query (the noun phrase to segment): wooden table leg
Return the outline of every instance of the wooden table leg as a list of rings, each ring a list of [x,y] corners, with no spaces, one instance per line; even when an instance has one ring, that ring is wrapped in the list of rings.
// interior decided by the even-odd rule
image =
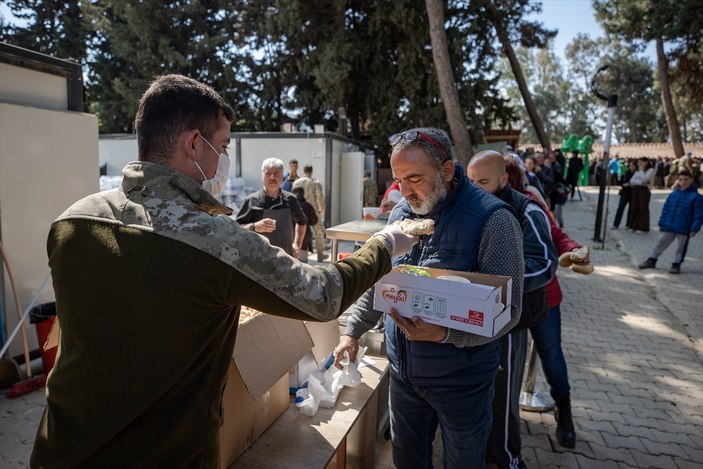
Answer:
[[[336,456],[337,464],[337,469],[346,469],[346,445],[348,439],[344,438],[341,443],[337,450]]]

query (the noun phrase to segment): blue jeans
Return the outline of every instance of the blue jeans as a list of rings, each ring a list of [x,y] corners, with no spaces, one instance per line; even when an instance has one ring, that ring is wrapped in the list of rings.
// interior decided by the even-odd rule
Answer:
[[[494,391],[494,377],[472,386],[438,387],[421,387],[410,384],[395,373],[391,371],[390,388],[390,417],[394,464],[399,469],[413,469],[432,468],[432,444],[438,424],[441,425],[444,450],[444,467],[448,469],[457,468],[485,468],[486,446],[492,423],[491,405]]]
[[[568,397],[570,394],[567,367],[561,344],[561,321],[560,304],[549,310],[548,316],[536,325],[530,328],[530,330],[542,367],[545,377],[550,387],[550,392],[553,398],[562,397]]]

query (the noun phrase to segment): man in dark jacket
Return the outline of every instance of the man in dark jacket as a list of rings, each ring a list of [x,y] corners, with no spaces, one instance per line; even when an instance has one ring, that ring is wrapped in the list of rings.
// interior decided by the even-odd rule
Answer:
[[[269,158],[263,161],[261,170],[262,178],[262,189],[247,196],[242,204],[236,217],[236,221],[244,228],[258,233],[268,238],[271,244],[281,248],[288,254],[298,258],[308,222],[296,197],[291,193],[281,189],[281,185],[283,177],[283,162],[276,158]]]
[[[470,183],[459,166],[453,163],[451,140],[446,132],[432,128],[417,128],[397,134],[389,139],[392,149],[390,161],[393,174],[403,196],[391,213],[389,223],[402,219],[431,218],[435,224],[434,234],[421,236],[419,244],[407,255],[394,259],[395,263],[508,276],[512,277],[511,320],[495,337],[487,337],[427,323],[417,318],[405,319],[391,309],[385,319],[387,353],[391,363],[390,382],[390,415],[394,465],[399,468],[432,467],[432,442],[438,423],[441,427],[444,446],[444,466],[448,468],[485,468],[485,449],[491,425],[491,405],[495,375],[498,369],[499,354],[497,338],[507,333],[519,321],[524,267],[519,224],[505,203]],[[373,310],[373,290],[369,292],[352,307],[346,331],[335,351],[337,362],[346,350],[354,360],[361,335],[375,326],[383,312]]]
[[[468,163],[467,174],[471,182],[501,199],[513,208],[522,229],[523,252],[525,267],[521,320],[512,331],[500,338],[500,363],[501,369],[496,378],[493,406],[494,419],[488,449],[494,463],[501,469],[526,467],[521,458],[521,443],[519,409],[519,398],[525,363],[527,347],[527,328],[535,325],[548,314],[546,285],[550,282],[558,267],[558,257],[552,239],[549,219],[537,203],[512,188],[508,182],[505,158],[499,153],[489,150],[476,153]]]
[[[658,222],[660,233],[649,258],[639,265],[639,269],[655,268],[658,257],[664,252],[673,241],[677,240],[677,249],[669,273],[676,274],[680,273],[680,266],[682,262],[687,239],[694,237],[700,229],[703,222],[703,198],[698,192],[691,174],[688,170],[682,170],[678,172],[677,186],[671,194],[667,197]]]

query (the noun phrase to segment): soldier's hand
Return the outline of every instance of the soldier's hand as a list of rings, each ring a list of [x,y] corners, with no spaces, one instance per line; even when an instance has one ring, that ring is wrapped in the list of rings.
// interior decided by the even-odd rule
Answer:
[[[387,225],[380,231],[374,234],[373,237],[378,237],[387,240],[392,248],[391,257],[397,257],[411,250],[414,245],[419,241],[419,237],[406,234],[400,226],[396,224],[390,224],[392,225]]]

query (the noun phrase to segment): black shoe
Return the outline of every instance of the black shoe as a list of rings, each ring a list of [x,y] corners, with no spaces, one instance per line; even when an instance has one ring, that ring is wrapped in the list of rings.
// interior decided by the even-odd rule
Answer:
[[[555,419],[557,424],[556,433],[556,437],[560,445],[567,448],[575,448],[576,436],[572,416],[569,396],[566,397],[555,398]]]
[[[672,263],[672,265],[668,272],[671,274],[678,274],[681,272],[680,267],[680,263]]]
[[[655,268],[656,266],[656,259],[650,258],[649,258],[637,266],[641,269]]]

